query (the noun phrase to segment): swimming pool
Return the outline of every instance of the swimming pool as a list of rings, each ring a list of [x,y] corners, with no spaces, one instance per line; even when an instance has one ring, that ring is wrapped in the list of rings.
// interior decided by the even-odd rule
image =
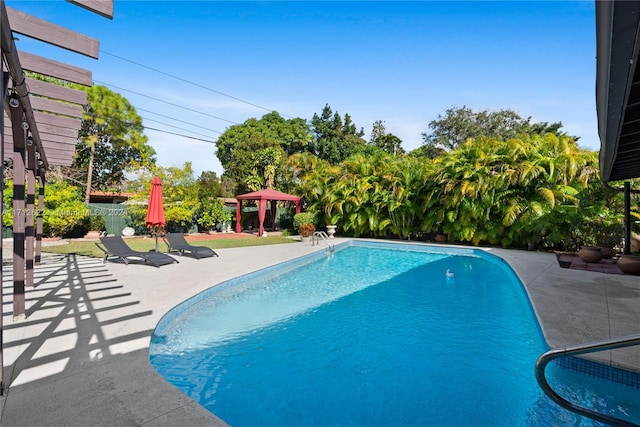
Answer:
[[[234,426],[253,425],[587,425],[598,425],[561,409],[544,396],[536,384],[533,367],[536,359],[546,348],[526,294],[514,273],[501,259],[477,250],[357,241],[341,245],[333,255],[315,254],[217,285],[177,307],[163,318],[156,329],[150,348],[151,362],[161,375],[212,412]],[[600,381],[551,365],[549,376],[554,387],[598,410],[640,418],[636,402],[631,401],[627,388],[605,383],[607,400],[592,394],[588,385]]]

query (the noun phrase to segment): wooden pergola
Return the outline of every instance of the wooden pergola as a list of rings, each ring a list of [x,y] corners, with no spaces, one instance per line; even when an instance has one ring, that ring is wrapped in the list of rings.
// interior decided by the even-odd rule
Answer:
[[[13,206],[14,217],[13,232],[13,310],[14,322],[25,318],[25,288],[34,286],[33,266],[40,262],[45,182],[45,171],[49,165],[71,166],[80,127],[84,108],[87,101],[86,92],[25,77],[24,70],[61,80],[86,86],[93,84],[91,71],[18,50],[15,33],[80,54],[97,59],[99,50],[99,42],[92,38],[5,6],[4,0],[0,0],[0,25],[2,68],[2,106],[0,157],[4,164],[9,160],[13,162],[14,193]],[[110,19],[113,17],[113,0],[67,0],[71,3]],[[2,327],[2,316],[0,316],[0,396],[4,392]],[[36,181],[38,189],[38,211],[34,212]],[[0,201],[3,195],[3,186],[0,186]],[[0,244],[0,259],[3,254]],[[0,215],[0,229],[3,222]],[[3,296],[0,292],[0,306]]]

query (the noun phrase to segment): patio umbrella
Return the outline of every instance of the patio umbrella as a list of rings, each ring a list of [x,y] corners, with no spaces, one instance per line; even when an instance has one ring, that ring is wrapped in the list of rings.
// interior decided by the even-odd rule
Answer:
[[[158,241],[159,228],[164,226],[166,224],[162,198],[162,184],[159,177],[155,177],[152,182],[146,219],[146,227],[154,227],[156,241],[155,244],[155,248],[156,252],[159,252]]]

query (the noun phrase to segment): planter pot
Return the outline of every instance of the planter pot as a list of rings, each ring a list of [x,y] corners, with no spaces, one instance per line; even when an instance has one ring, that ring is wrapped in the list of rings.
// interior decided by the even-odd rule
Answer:
[[[327,225],[327,233],[329,237],[330,238],[334,238],[334,235],[336,231],[336,225]]]
[[[622,272],[626,274],[635,275],[640,275],[640,256],[630,255],[622,255],[617,261],[617,265]]]
[[[310,236],[301,236],[300,240],[302,241],[300,242],[308,242],[312,239],[311,238]]]
[[[447,235],[445,234],[437,233],[434,238],[436,242],[442,242],[440,243],[447,242]]]
[[[101,231],[90,231],[83,237],[86,239],[99,239],[102,233]]]
[[[598,263],[602,258],[601,248],[597,247],[586,246],[582,247],[578,253],[578,255],[582,261],[589,263]]]
[[[613,258],[616,254],[615,249],[609,245],[597,245],[600,249],[602,256],[603,259],[609,259]]]

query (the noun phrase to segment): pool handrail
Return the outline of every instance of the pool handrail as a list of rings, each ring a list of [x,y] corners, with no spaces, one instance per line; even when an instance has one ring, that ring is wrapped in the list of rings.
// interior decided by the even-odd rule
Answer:
[[[328,235],[323,231],[316,231],[312,236],[312,247],[319,243],[321,237],[324,240],[328,247],[329,251],[334,252],[335,248],[334,244],[330,242],[330,239]]]
[[[636,426],[638,425],[607,414],[603,414],[569,401],[558,394],[549,384],[545,376],[545,369],[548,363],[558,358],[566,356],[593,353],[608,350],[628,347],[640,345],[640,333],[626,336],[603,340],[561,348],[551,349],[541,355],[536,361],[535,370],[536,380],[543,391],[555,402],[562,407],[568,410],[595,420],[615,426]]]

